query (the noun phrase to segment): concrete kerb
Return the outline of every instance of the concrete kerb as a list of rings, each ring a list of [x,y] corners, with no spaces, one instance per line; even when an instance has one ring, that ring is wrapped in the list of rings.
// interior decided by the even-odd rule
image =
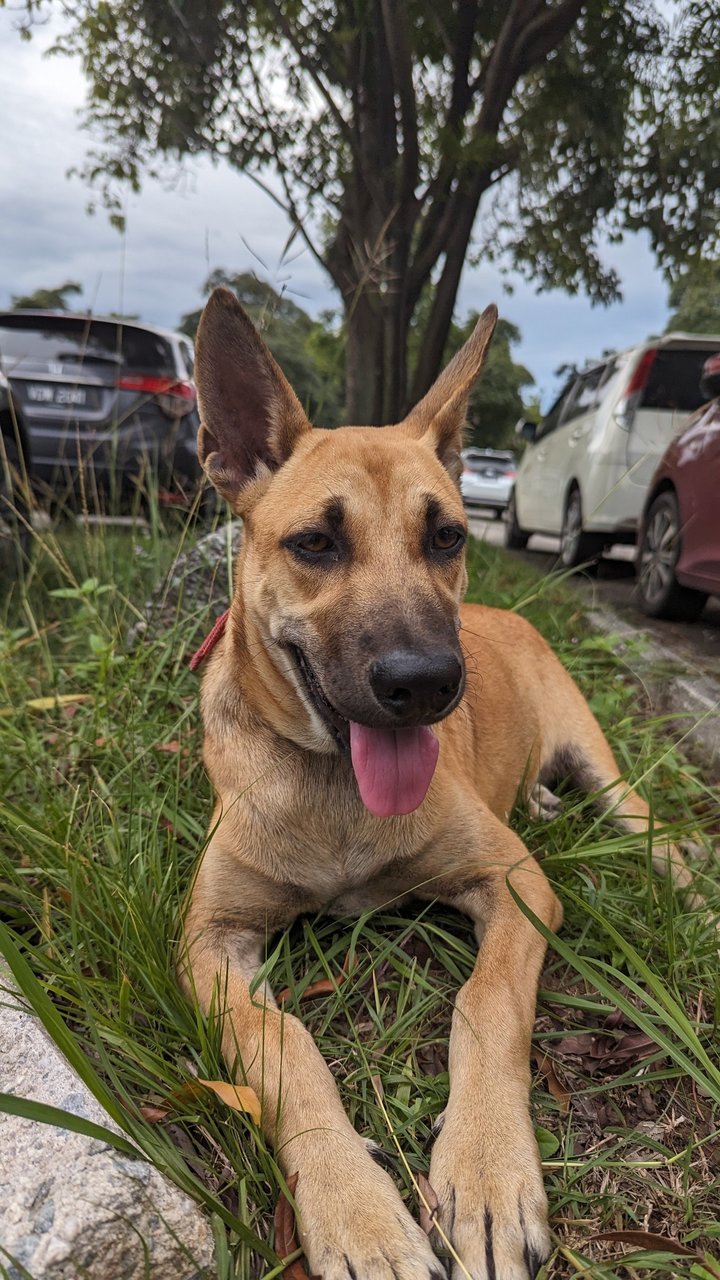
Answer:
[[[674,726],[676,740],[683,749],[697,755],[711,782],[720,780],[720,682],[700,672],[688,672],[684,660],[674,650],[648,638],[607,606],[587,609],[586,618],[596,632],[617,637],[621,647],[624,642],[633,649],[630,671],[641,680],[656,713],[677,717]]]
[[[104,1142],[59,1127],[0,1112],[0,1274],[10,1280],[78,1280],[205,1280],[216,1274],[211,1223],[194,1201],[144,1160],[130,1158]],[[0,961],[0,1091],[51,1105],[120,1132],[85,1085],[76,1075],[33,1014],[26,1011],[6,969]]]

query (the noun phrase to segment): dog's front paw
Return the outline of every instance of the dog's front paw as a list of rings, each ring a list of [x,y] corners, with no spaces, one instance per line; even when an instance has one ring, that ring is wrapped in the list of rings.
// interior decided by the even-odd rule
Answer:
[[[327,1280],[446,1280],[445,1272],[434,1254],[426,1236],[407,1211],[392,1180],[378,1165],[359,1140],[351,1152],[346,1149],[335,1158],[327,1151],[313,1161],[301,1163],[295,1193],[300,1237],[312,1275]]]
[[[472,1125],[446,1120],[431,1155],[430,1183],[439,1203],[436,1212],[438,1244],[446,1248],[449,1241],[456,1256],[449,1271],[454,1280],[533,1280],[551,1250],[547,1219],[547,1201],[543,1185],[538,1150],[529,1121],[523,1117],[514,1132],[509,1132],[503,1140],[476,1132]]]

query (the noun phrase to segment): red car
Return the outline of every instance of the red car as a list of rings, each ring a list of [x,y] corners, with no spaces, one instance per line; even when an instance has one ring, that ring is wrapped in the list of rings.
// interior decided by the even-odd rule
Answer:
[[[710,594],[720,595],[720,354],[715,354],[704,363],[701,389],[711,400],[696,411],[666,451],[653,477],[643,511],[637,558],[638,588],[641,607],[650,616],[691,620],[698,618]]]

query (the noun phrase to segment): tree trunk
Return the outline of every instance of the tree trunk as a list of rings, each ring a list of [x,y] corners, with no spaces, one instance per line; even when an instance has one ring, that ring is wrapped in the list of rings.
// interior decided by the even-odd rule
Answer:
[[[384,377],[384,329],[382,313],[377,305],[378,299],[367,291],[356,293],[346,311],[346,396],[345,415],[347,422],[356,425],[379,425],[383,423]]]
[[[422,337],[421,347],[412,381],[410,404],[416,404],[429,389],[441,370],[443,355],[449,334],[460,281],[481,196],[490,183],[490,174],[480,172],[475,177],[460,210],[447,244],[443,269],[439,280],[434,290],[434,297],[429,319]]]

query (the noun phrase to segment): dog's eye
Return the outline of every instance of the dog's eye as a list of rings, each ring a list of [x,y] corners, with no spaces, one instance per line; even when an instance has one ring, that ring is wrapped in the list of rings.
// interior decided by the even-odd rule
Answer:
[[[449,551],[457,549],[461,546],[464,541],[464,536],[461,530],[451,526],[446,526],[436,530],[432,538],[432,545],[433,549],[443,551]]]
[[[311,555],[327,553],[333,549],[335,545],[331,538],[320,531],[316,530],[303,534],[294,541],[294,545],[300,552]]]

